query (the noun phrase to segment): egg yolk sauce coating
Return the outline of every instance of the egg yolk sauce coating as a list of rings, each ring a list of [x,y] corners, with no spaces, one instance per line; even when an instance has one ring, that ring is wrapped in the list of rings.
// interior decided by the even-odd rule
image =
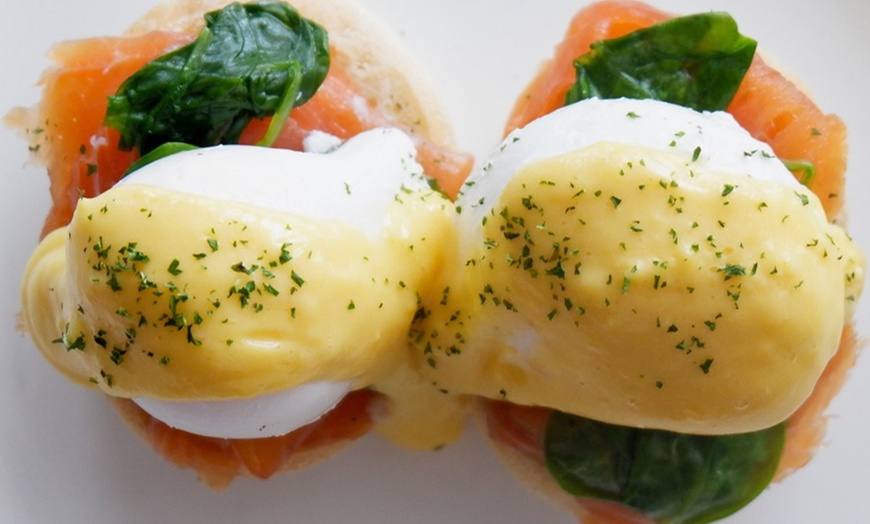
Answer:
[[[842,326],[850,318],[863,280],[864,258],[841,228],[828,223],[817,197],[799,184],[765,145],[752,138],[725,113],[702,113],[656,100],[588,100],[565,107],[509,135],[496,153],[469,178],[457,201],[462,227],[462,281],[444,290],[441,300],[419,317],[414,338],[421,358],[420,368],[440,388],[528,405],[540,405],[614,424],[699,434],[728,434],[764,429],[785,420],[808,396],[838,344]]]

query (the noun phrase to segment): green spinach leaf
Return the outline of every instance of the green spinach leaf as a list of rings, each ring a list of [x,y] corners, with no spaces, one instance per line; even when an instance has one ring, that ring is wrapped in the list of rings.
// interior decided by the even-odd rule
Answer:
[[[122,178],[139,169],[145,166],[163,158],[177,153],[198,149],[198,147],[187,143],[179,142],[169,142],[162,144],[133,162],[123,174]]]
[[[563,488],[571,494],[615,501],[627,505],[660,522],[709,522],[729,515],[749,503],[769,484],[779,463],[785,439],[785,422],[763,431],[741,434],[709,436],[680,434],[664,431],[633,428],[612,425],[554,411],[549,421],[545,436],[544,453],[549,470]]]
[[[273,140],[292,107],[300,105],[312,96],[325,78],[329,67],[329,52],[326,32],[319,26],[303,18],[290,6],[282,2],[263,2],[240,5],[236,3],[205,15],[206,24],[194,42],[160,57],[149,63],[125,81],[116,94],[109,98],[105,123],[121,132],[120,147],[124,149],[138,148],[143,155],[166,142],[183,142],[198,146],[237,142],[242,131],[251,119],[277,115],[267,135]]]
[[[724,110],[731,100],[751,63],[756,49],[756,41],[739,34],[735,20],[727,14],[714,12],[675,18],[628,34],[622,37],[593,43],[590,52],[575,59],[576,82],[569,91],[566,100],[567,104],[589,98],[626,98],[662,100],[699,110]]]

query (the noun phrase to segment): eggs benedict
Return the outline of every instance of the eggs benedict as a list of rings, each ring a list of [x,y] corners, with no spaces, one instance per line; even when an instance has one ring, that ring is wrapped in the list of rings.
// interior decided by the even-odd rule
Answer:
[[[857,353],[851,318],[863,285],[865,258],[842,230],[843,179],[846,154],[845,126],[836,116],[823,114],[808,97],[756,55],[756,41],[739,34],[735,20],[721,12],[676,18],[636,1],[602,1],[580,10],[553,56],[521,94],[508,120],[505,140],[467,181],[456,203],[461,212],[461,285],[451,287],[447,305],[432,304],[415,330],[420,370],[445,390],[477,396],[484,425],[497,451],[521,480],[587,522],[715,521],[741,509],[769,485],[807,463],[823,435],[825,407],[839,388]]]
[[[399,443],[418,448],[434,448],[457,437],[462,427],[458,403],[407,381],[406,332],[418,304],[440,282],[441,262],[454,234],[452,204],[429,184],[449,190],[471,165],[470,157],[452,152],[450,129],[422,71],[375,19],[354,5],[341,2],[295,2],[306,19],[282,1],[244,5],[218,1],[167,2],[147,14],[123,36],[62,44],[53,54],[59,65],[45,74],[43,103],[33,109],[16,111],[8,118],[27,131],[33,153],[49,168],[53,201],[41,243],[30,261],[22,290],[24,325],[40,352],[62,373],[79,384],[103,391],[134,430],[174,464],[195,468],[205,483],[221,488],[238,475],[268,476],[322,459],[378,424],[379,431]],[[198,76],[178,66],[178,56],[195,55],[193,62],[215,69]],[[261,50],[249,44],[278,38]],[[279,51],[291,41],[290,62]],[[240,90],[235,78],[252,76]],[[158,84],[185,82],[184,90]],[[267,27],[268,35],[247,35]],[[221,55],[239,45],[232,58]]]

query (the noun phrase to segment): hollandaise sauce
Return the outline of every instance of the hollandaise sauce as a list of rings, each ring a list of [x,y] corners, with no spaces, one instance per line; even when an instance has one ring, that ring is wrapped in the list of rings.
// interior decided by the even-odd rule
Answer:
[[[132,398],[164,421],[201,434],[240,438],[285,433],[320,416],[350,390],[375,386],[407,360],[407,330],[420,302],[441,291],[445,259],[455,243],[454,208],[447,198],[429,188],[415,159],[415,149],[409,138],[397,130],[377,130],[363,134],[329,154],[301,153],[248,146],[224,146],[176,154],[142,168],[108,192],[79,202],[71,224],[50,234],[36,250],[26,271],[23,290],[24,317],[27,328],[44,357],[72,380],[116,396]],[[237,413],[266,412],[238,422]]]
[[[569,106],[508,137],[499,152],[470,178],[460,200],[464,221],[464,279],[417,325],[417,347],[428,363],[422,367],[440,387],[528,405],[542,405],[609,423],[690,433],[719,434],[759,430],[783,421],[806,399],[837,347],[844,321],[850,317],[863,280],[863,257],[842,229],[828,223],[818,199],[790,175],[782,163],[723,114],[706,114],[655,101],[592,100]]]

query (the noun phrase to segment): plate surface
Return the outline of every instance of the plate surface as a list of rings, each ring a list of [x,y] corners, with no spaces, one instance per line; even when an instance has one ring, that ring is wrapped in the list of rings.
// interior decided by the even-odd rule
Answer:
[[[6,128],[0,129],[0,153],[7,190],[0,192],[0,291],[0,358],[0,523],[159,522],[427,523],[536,522],[567,523],[574,521],[530,494],[504,470],[473,427],[461,442],[435,453],[416,453],[395,449],[375,436],[366,437],[337,458],[307,470],[264,482],[241,480],[220,493],[201,487],[192,474],[164,463],[126,430],[100,395],[78,389],[54,372],[15,328],[20,277],[48,207],[47,178],[40,169],[27,164],[27,145]],[[449,109],[460,147],[481,157],[497,144],[503,122],[517,94],[562,35],[570,16],[588,0],[461,0],[423,1],[360,0],[393,27],[429,70]],[[839,113],[849,126],[852,149],[847,191],[850,208],[850,232],[865,250],[870,248],[870,191],[870,109],[865,92],[870,83],[869,36],[863,24],[870,15],[870,3],[851,1],[830,3],[823,9],[808,0],[655,1],[656,6],[677,13],[728,8],[745,33],[759,40],[761,50],[802,81],[825,111]],[[776,485],[728,522],[854,522],[870,520],[865,487],[870,475],[870,413],[864,400],[870,398],[870,363],[864,355],[852,372],[850,380],[829,409],[831,419],[825,443],[813,462],[780,485]],[[44,56],[53,41],[118,33],[150,7],[153,1],[121,2],[110,0],[6,0],[0,26],[4,50],[1,60],[0,113],[16,105],[33,105],[40,95],[34,84],[48,63]],[[870,330],[870,308],[865,298],[858,312],[859,333],[866,337]]]

